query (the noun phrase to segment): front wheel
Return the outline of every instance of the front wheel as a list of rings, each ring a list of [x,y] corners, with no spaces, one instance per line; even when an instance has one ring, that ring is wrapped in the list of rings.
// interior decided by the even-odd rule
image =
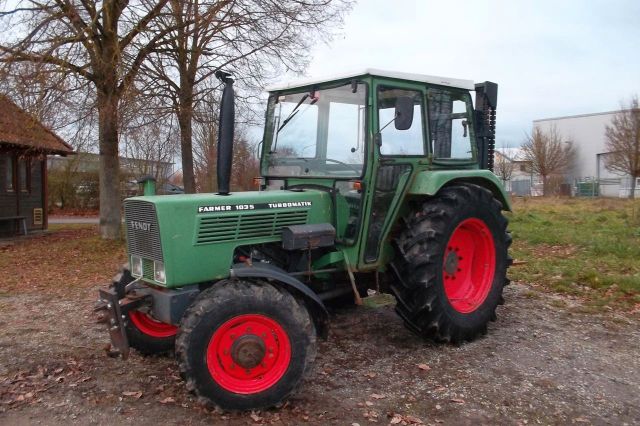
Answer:
[[[405,227],[395,238],[396,255],[392,265],[395,276],[391,287],[397,299],[396,310],[410,329],[425,337],[440,341],[458,342],[472,339],[486,332],[487,323],[494,318],[497,305],[501,303],[503,287],[507,282],[506,271],[510,261],[507,251],[511,238],[507,231],[507,220],[501,213],[502,205],[495,199],[490,191],[477,185],[466,184],[448,187],[416,209],[406,218]]]
[[[175,343],[175,338],[178,329],[176,326],[158,321],[146,312],[139,310],[135,310],[127,313],[125,328],[129,345],[143,355],[157,355],[169,353],[174,349]],[[134,280],[128,268],[124,267],[121,272],[113,280],[112,286],[115,287],[119,297],[121,298],[125,296],[125,287]]]
[[[315,357],[316,349],[316,337],[313,322],[305,306],[288,292],[262,281],[224,280],[200,294],[183,318],[176,342],[176,355],[181,372],[185,378],[189,390],[195,392],[205,404],[231,410],[241,410],[267,408],[278,404],[294,392]]]

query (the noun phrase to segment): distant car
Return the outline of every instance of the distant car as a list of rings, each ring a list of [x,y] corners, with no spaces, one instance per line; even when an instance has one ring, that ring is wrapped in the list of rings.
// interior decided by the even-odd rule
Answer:
[[[170,183],[165,183],[159,186],[158,193],[163,195],[167,195],[184,194],[184,188],[178,186]]]
[[[184,188],[170,183],[164,183],[159,185],[156,192],[160,195],[169,195],[184,194]],[[124,195],[126,198],[135,196],[142,195],[142,191],[141,187],[136,180],[131,180],[133,181],[128,181],[124,190]]]

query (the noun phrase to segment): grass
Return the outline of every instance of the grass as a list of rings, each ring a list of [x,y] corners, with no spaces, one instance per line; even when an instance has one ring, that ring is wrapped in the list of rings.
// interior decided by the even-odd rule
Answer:
[[[510,216],[510,227],[513,236],[512,255],[516,260],[527,261],[522,265],[518,265],[509,270],[512,279],[527,282],[560,293],[566,293],[583,297],[592,305],[601,307],[614,305],[631,307],[637,309],[640,303],[640,201],[610,199],[536,199],[515,199],[514,212]]]

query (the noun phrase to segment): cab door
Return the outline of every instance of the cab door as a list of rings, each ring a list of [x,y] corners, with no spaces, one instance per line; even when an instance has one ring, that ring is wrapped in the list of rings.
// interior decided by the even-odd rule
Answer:
[[[425,87],[404,83],[381,83],[375,85],[375,99],[373,113],[373,125],[376,130],[374,140],[374,168],[368,193],[370,210],[365,223],[365,237],[360,259],[362,268],[370,268],[380,263],[383,243],[396,219],[400,206],[412,177],[416,170],[419,161],[427,159],[428,151],[426,142]]]

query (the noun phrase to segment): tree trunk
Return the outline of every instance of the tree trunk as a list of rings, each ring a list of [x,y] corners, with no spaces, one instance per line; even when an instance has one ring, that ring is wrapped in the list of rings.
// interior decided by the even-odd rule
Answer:
[[[635,197],[635,193],[637,176],[631,176],[630,190],[629,199],[634,199]]]
[[[549,191],[549,183],[548,176],[542,175],[543,185],[543,196],[547,196]]]
[[[192,142],[192,104],[190,99],[181,99],[177,112],[180,131],[183,180],[185,193],[195,193],[196,189],[194,173]]]
[[[118,98],[114,91],[110,93],[105,93],[98,90],[99,134],[99,141],[100,161],[99,168],[100,178],[99,182],[100,218],[100,231],[103,239],[120,239],[121,216],[120,205],[120,178],[118,143]]]

